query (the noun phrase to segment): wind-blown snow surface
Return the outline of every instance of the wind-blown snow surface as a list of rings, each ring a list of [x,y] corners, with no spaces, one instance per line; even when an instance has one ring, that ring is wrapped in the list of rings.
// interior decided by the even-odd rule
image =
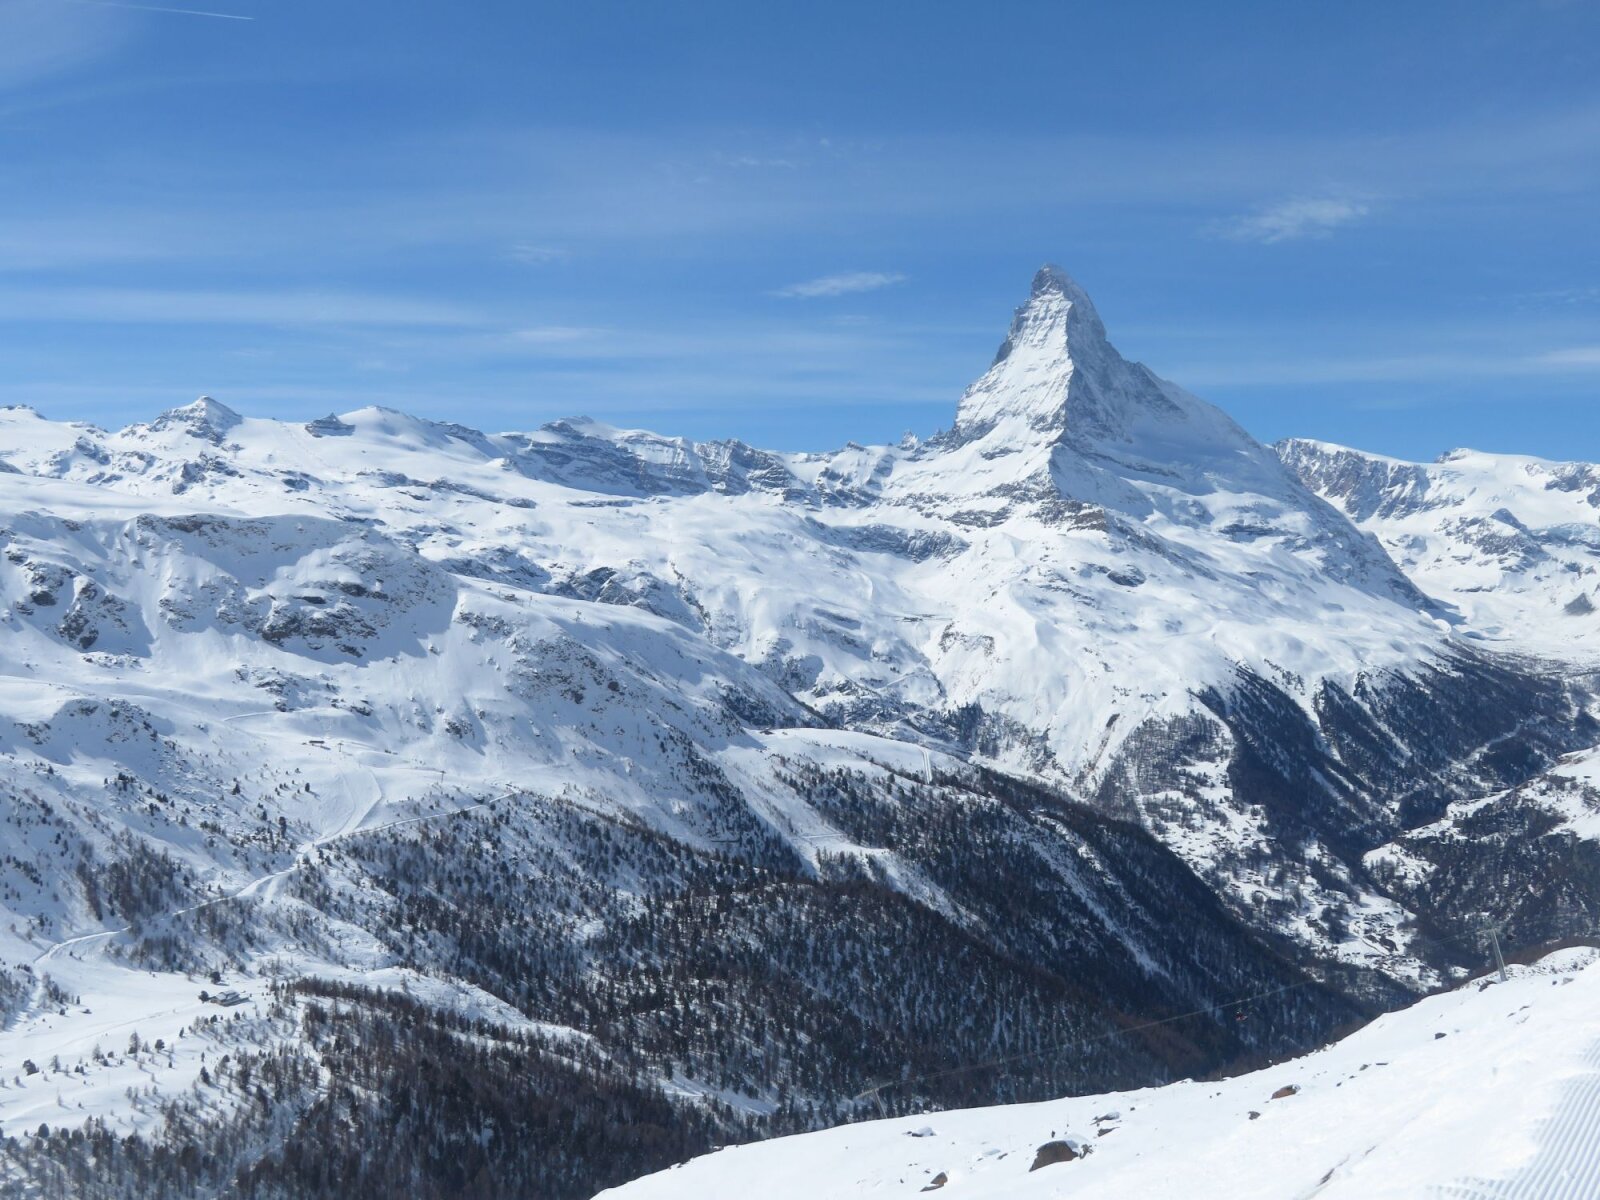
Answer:
[[[1532,967],[1515,967],[1507,984],[1484,979],[1381,1018],[1343,1041],[1280,1066],[1213,1083],[1187,1082],[1151,1089],[866,1123],[726,1150],[605,1193],[607,1200],[725,1200],[757,1194],[768,1200],[844,1200],[917,1195],[944,1176],[935,1194],[968,1200],[1011,1200],[1065,1196],[1122,1200],[1183,1196],[1188,1200],[1289,1200],[1313,1196],[1330,1200],[1510,1200],[1578,1200],[1600,1194],[1600,969],[1594,950],[1560,951]],[[1086,1156],[1030,1170],[1040,1146],[1064,1139],[1079,1145]]]

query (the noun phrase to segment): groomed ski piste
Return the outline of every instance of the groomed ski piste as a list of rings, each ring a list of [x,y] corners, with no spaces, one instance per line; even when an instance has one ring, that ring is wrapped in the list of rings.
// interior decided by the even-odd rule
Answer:
[[[1342,1041],[1285,1064],[1218,1082],[1186,1081],[1160,1088],[876,1121],[721,1151],[601,1194],[605,1200],[844,1200],[929,1194],[963,1200],[1162,1200],[1587,1200],[1600,1195],[1600,952],[1587,948],[1557,951],[1531,966],[1512,966],[1506,983],[1491,975],[1380,1018]]]

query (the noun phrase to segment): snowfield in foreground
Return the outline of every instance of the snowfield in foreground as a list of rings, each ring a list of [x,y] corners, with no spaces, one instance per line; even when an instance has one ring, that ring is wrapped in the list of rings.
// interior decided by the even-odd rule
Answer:
[[[1600,1195],[1600,953],[1582,949],[1557,952],[1531,967],[1513,967],[1507,984],[1483,979],[1379,1019],[1343,1041],[1283,1065],[1226,1080],[879,1121],[725,1150],[605,1193],[607,1200],[711,1200],[758,1195],[764,1200],[839,1200],[932,1193],[967,1200],[1026,1200],[1031,1197],[1218,1200],[1367,1200],[1423,1198],[1576,1200]],[[1067,1143],[1081,1156],[1030,1169],[1049,1143]]]

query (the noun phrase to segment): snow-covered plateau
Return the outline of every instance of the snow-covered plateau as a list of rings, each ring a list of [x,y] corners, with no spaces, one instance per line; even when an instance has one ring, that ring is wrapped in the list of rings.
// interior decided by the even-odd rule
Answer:
[[[245,417],[209,397],[117,432],[0,409],[0,1192],[105,1196],[586,1195],[719,1144],[891,1113],[1147,1087],[1296,1054],[1479,969],[1486,914],[1513,949],[1596,935],[1600,909],[1600,468],[1462,451],[1415,465],[1303,440],[1263,447],[1216,408],[1120,356],[1079,284],[1046,267],[948,429],[924,440],[803,455],[623,431],[578,418],[499,435],[370,407],[301,424]],[[1038,1049],[1076,1038],[1087,1048],[1064,1059]]]

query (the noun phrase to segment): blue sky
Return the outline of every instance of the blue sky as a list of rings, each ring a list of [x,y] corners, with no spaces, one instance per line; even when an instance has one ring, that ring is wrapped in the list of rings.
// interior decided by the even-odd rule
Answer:
[[[503,430],[579,413],[626,425],[803,450],[933,431],[949,422],[962,387],[983,370],[1039,263],[1059,261],[1090,290],[1122,351],[1223,406],[1259,437],[1314,436],[1421,459],[1457,445],[1600,460],[1600,6],[1588,0],[1451,0],[1441,3],[666,3],[340,3],[327,0],[176,0],[148,7],[84,0],[0,0],[0,402],[118,426],[207,392],[251,414],[304,418],[375,403]]]

